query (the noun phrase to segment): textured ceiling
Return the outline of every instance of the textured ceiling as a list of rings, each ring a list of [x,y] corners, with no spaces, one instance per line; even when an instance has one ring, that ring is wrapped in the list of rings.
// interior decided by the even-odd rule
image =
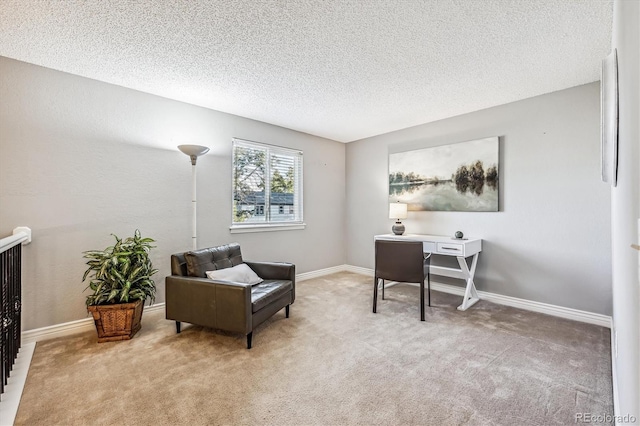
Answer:
[[[610,51],[613,1],[587,0],[253,0],[186,1],[182,0],[135,1],[120,0],[0,0],[0,55],[341,141],[347,142],[599,80],[601,61]]]

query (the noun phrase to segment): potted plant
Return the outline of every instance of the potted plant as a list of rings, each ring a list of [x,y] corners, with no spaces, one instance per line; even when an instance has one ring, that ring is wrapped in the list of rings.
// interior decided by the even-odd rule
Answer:
[[[92,314],[98,334],[98,342],[102,342],[131,339],[141,327],[141,320],[144,303],[148,297],[153,302],[155,298],[156,286],[151,276],[157,272],[152,265],[149,255],[150,250],[155,247],[151,243],[156,242],[150,238],[142,238],[139,230],[136,230],[133,237],[129,237],[123,240],[112,234],[116,238],[116,243],[102,251],[93,250],[84,252],[88,267],[83,276],[83,282],[89,278],[89,284],[85,290],[90,289],[92,293],[87,296],[86,303],[88,311]]]

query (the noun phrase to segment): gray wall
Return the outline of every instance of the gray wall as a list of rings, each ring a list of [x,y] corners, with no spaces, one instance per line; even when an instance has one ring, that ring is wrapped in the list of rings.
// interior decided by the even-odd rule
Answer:
[[[616,394],[618,402],[616,415],[632,415],[640,421],[640,371],[638,363],[640,359],[640,297],[638,269],[638,252],[631,248],[630,244],[639,244],[640,192],[639,188],[640,176],[640,95],[639,77],[640,73],[640,32],[640,2],[616,1],[614,5],[614,18],[612,40],[613,47],[617,48],[619,71],[619,146],[618,185],[612,191],[612,246],[613,300],[614,364],[616,368],[614,382],[618,384]]]
[[[460,229],[468,236],[483,237],[483,250],[479,259],[476,284],[479,290],[608,315],[611,315],[610,188],[600,181],[599,83],[582,86],[354,142],[347,145],[347,264],[373,269],[373,235],[390,232],[393,221],[388,219],[387,177],[388,153],[465,141],[490,136],[500,136],[500,212],[486,213],[454,212],[409,212],[409,218],[403,221],[409,233],[449,235]],[[442,282],[445,278],[433,277]]]
[[[207,145],[212,151],[198,160],[198,222],[199,246],[204,247],[234,241],[240,242],[246,259],[295,262],[300,273],[344,264],[345,255],[344,213],[345,209],[345,149],[343,144],[255,121],[0,57],[0,237],[6,237],[16,226],[29,226],[33,231],[33,243],[24,247],[23,290],[23,331],[85,318],[82,276],[85,269],[82,251],[104,248],[112,243],[111,233],[128,237],[138,227],[144,235],[158,240],[153,260],[157,268],[158,302],[164,301],[164,277],[170,273],[169,258],[171,253],[191,249],[191,167],[188,157],[175,149],[180,143]],[[230,235],[231,211],[231,137],[237,137],[304,150],[304,186],[305,230]]]

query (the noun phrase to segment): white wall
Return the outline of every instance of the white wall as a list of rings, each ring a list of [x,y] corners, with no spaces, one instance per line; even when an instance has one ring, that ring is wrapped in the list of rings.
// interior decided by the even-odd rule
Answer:
[[[388,153],[459,142],[491,136],[500,136],[500,211],[491,213],[467,212],[409,212],[409,218],[403,221],[408,233],[451,235],[458,230],[484,239],[478,266],[476,284],[479,290],[607,315],[611,314],[610,187],[600,181],[599,83],[582,86],[354,142],[347,145],[347,264],[373,269],[373,235],[390,232],[393,220],[387,219],[388,203]]]
[[[639,83],[640,69],[640,31],[640,1],[615,1],[614,6],[614,16],[612,40],[612,47],[617,48],[619,85],[619,144],[618,185],[612,191],[612,252],[613,296],[613,330],[616,340],[613,353],[615,370],[614,375],[614,382],[617,386],[614,393],[617,401],[616,414],[621,416],[632,415],[640,421],[640,297],[638,267],[638,252],[630,248],[631,244],[638,244],[638,221],[640,217],[640,125],[640,87]]]
[[[24,247],[23,288],[23,331],[58,324],[86,317],[84,286],[81,280],[85,268],[82,251],[105,248],[113,242],[110,232],[122,237],[131,235],[138,227],[144,236],[156,238],[158,247],[152,258],[159,271],[155,278],[158,289],[157,302],[164,302],[164,277],[170,273],[169,254],[191,249],[191,166],[188,157],[175,148],[180,144],[208,145],[212,151],[198,160],[198,245],[204,247],[237,241],[241,244],[245,259],[295,262],[299,273],[343,264],[345,258],[344,207],[345,148],[343,144],[255,121],[0,57],[0,238],[9,235],[16,226],[29,226],[33,231],[33,243]],[[304,186],[305,230],[230,235],[231,211],[231,142],[232,136],[304,150]]]

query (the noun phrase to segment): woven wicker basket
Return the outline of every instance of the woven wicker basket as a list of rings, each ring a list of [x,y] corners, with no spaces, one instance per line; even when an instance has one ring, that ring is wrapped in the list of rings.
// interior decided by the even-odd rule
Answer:
[[[93,316],[98,336],[98,343],[112,341],[127,340],[131,339],[141,329],[141,319],[144,305],[142,299],[135,302],[121,304],[88,306],[87,309]]]

